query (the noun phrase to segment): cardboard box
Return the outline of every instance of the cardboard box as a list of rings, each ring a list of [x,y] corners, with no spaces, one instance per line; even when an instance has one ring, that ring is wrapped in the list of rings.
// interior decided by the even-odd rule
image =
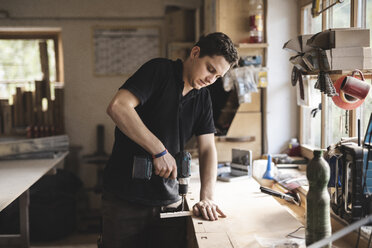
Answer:
[[[370,29],[350,28],[340,28],[338,29],[332,29],[326,30],[317,34],[316,34],[307,41],[307,45],[313,47],[318,47],[326,50],[334,48],[349,47],[369,47],[370,43]]]
[[[331,67],[332,69],[330,70],[351,70],[358,69],[363,70],[368,69],[372,69],[372,62],[371,58],[364,58],[364,59],[360,57],[337,57],[332,59]]]
[[[372,49],[369,47],[344,47],[342,48],[337,48],[327,51],[327,56],[329,53],[331,57],[364,57],[368,58],[372,57]]]
[[[360,70],[367,69],[372,69],[372,49],[369,47],[345,47],[343,48],[337,48],[326,51],[328,60],[331,68],[331,70],[347,70],[362,69]]]

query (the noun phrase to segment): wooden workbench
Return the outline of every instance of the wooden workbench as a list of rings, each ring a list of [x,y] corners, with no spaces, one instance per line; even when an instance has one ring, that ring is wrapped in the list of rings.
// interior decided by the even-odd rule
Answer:
[[[0,212],[11,203],[18,198],[20,198],[20,235],[0,235],[0,247],[11,247],[15,246],[24,247],[29,247],[28,211],[29,199],[29,188],[43,176],[64,160],[68,153],[66,152],[56,158],[52,159],[14,160],[0,161]]]
[[[248,179],[244,180],[231,182],[221,182],[217,181],[215,192],[215,200],[218,204],[223,212],[227,215],[227,218],[221,218],[217,221],[207,221],[197,217],[192,217],[190,225],[196,239],[190,242],[190,234],[189,238],[190,247],[208,248],[251,247],[261,247],[257,240],[260,239],[270,239],[281,240],[285,239],[287,235],[303,225],[272,197],[260,192],[258,183],[253,179]],[[190,189],[191,193],[187,197],[188,206],[192,207],[199,199],[199,188],[200,190],[199,178],[191,178]],[[304,229],[302,229],[294,235],[304,237]]]

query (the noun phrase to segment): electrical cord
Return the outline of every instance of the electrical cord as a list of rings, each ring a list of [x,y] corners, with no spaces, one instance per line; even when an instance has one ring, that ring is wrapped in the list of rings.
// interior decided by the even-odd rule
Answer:
[[[370,133],[369,136],[368,145],[368,149],[366,161],[366,167],[365,172],[364,169],[364,152],[362,151],[363,160],[362,169],[364,172],[364,180],[362,188],[362,195],[364,195],[364,191],[366,187],[367,188],[367,192],[370,194],[368,187],[366,186],[367,174],[369,165],[371,150],[370,144],[371,144],[372,133]],[[359,228],[357,243],[356,247],[358,247],[359,242],[360,238],[360,232],[361,228]],[[364,199],[363,204],[363,208],[366,209],[367,209],[368,206],[366,206],[366,202]],[[368,245],[367,247],[370,247],[372,232],[369,238]],[[365,140],[364,142],[363,149],[366,142]],[[363,213],[362,213],[362,215],[366,215]],[[364,216],[361,216],[361,217],[362,218]],[[368,128],[367,131],[368,133]]]
[[[305,238],[301,237],[293,235],[293,234],[297,232],[302,228],[306,228],[303,226],[298,227],[295,231],[294,231],[286,235],[286,238],[291,237],[292,238],[303,239]]]
[[[364,180],[362,190],[362,194],[364,194],[364,192],[366,185],[366,180],[369,163],[370,155],[371,148],[370,145],[368,145],[367,159],[366,164],[366,168],[364,176]],[[370,132],[369,137],[369,144],[371,143],[372,132],[371,134]],[[368,193],[370,193],[368,187],[367,188]],[[363,170],[364,168],[363,169],[364,166],[364,162],[362,168]],[[364,155],[362,152],[363,156],[364,158]],[[365,141],[364,142],[365,144]]]
[[[358,248],[359,246],[360,235],[361,231],[361,227],[359,227],[358,231],[358,235],[356,244],[355,248]]]

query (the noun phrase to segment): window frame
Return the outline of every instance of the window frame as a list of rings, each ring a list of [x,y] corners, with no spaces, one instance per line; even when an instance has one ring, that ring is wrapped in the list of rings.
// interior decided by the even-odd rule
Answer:
[[[31,28],[9,27],[4,28],[0,28],[0,39],[46,39],[53,40],[55,52],[55,60],[56,77],[56,81],[64,84],[63,56],[62,43],[61,28]]]
[[[350,27],[357,27],[366,28],[366,0],[350,0]],[[326,149],[328,145],[329,133],[329,128],[330,122],[328,112],[323,110],[328,109],[328,98],[324,93],[321,98],[322,107],[323,111],[321,111],[321,149]],[[299,139],[301,146],[301,152],[304,157],[308,158],[312,158],[314,149],[320,149],[304,143],[303,130],[304,129],[303,108],[299,105],[299,115],[300,121]],[[353,137],[357,136],[357,110],[351,110],[349,116],[349,137]],[[313,4],[311,0],[300,0],[299,4],[300,22],[300,33],[303,34],[304,32],[304,10],[309,4]],[[330,10],[327,10],[321,13],[322,21],[322,30],[325,30],[329,28],[329,18]],[[337,0],[322,0],[322,6],[328,6],[330,1],[332,3]],[[370,74],[364,76],[367,78],[371,78]]]

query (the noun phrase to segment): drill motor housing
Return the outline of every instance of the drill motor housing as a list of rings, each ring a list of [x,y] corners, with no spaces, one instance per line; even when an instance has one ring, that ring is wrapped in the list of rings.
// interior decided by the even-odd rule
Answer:
[[[189,178],[191,174],[191,154],[186,151],[181,151],[174,156],[176,162],[177,168],[177,179],[179,183],[179,195],[185,195],[188,190],[188,186]],[[135,179],[150,180],[153,173],[153,159],[148,156],[135,156],[133,163],[132,178]]]

